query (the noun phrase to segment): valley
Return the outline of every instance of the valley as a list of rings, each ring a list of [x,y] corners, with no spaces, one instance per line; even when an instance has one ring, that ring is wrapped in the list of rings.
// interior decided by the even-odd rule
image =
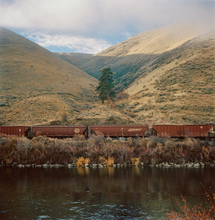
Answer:
[[[214,123],[215,91],[214,77],[215,63],[214,59],[215,49],[215,32],[200,33],[186,25],[175,25],[152,30],[137,35],[107,49],[97,54],[52,53],[37,45],[5,29],[1,29],[1,85],[0,124],[12,125],[21,124],[27,125],[38,124],[143,124],[209,124]],[[114,74],[115,88],[117,93],[116,98],[109,106],[102,105],[95,92],[101,69],[109,66]]]

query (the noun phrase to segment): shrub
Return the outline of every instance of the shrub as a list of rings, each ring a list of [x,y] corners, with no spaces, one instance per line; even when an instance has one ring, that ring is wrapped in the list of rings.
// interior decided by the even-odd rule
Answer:
[[[176,202],[180,209],[180,212],[178,213],[174,211],[172,211],[169,213],[167,213],[168,220],[178,220],[176,219],[187,220],[191,219],[200,220],[210,220],[215,219],[215,194],[211,188],[207,189],[203,188],[205,189],[205,193],[207,197],[207,202],[208,206],[205,210],[202,206],[202,204],[198,207],[195,206],[192,208],[191,209],[187,203],[186,199],[182,197],[182,198],[183,205],[182,206],[178,199],[175,199]]]
[[[107,160],[106,159],[104,163],[109,166],[112,166],[114,163],[114,158],[113,157],[109,157]]]
[[[131,162],[133,166],[134,165],[138,166],[140,163],[140,159],[138,158],[131,158]]]
[[[78,160],[76,161],[76,165],[81,166],[85,164],[84,161],[85,163],[85,159],[82,157],[78,158]]]

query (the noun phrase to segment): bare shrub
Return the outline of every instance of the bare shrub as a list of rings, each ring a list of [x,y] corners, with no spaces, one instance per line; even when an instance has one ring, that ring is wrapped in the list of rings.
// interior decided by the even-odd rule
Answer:
[[[6,137],[2,143],[1,141],[0,148],[0,164],[6,163],[5,162],[5,160],[8,159],[13,161],[17,161],[17,156],[15,152],[16,152],[17,139],[13,137],[7,137],[7,139]]]
[[[187,138],[184,142],[185,146],[190,150],[194,150],[195,146],[195,145],[191,138]]]
[[[100,164],[104,164],[106,160],[105,157],[101,156],[100,155],[98,162]]]
[[[17,156],[17,160],[21,162],[22,163],[27,163],[28,161],[28,153],[30,144],[30,140],[25,137],[21,137],[17,139],[17,150],[16,154]]]
[[[105,142],[105,139],[103,135],[92,135],[87,141],[87,146],[89,146],[88,142],[89,143],[91,143],[91,146],[93,144],[100,147],[103,147]]]
[[[112,155],[112,156],[115,160],[116,163],[122,163],[130,161],[131,156],[132,158],[133,152],[133,148],[131,148],[126,145],[121,145],[123,146],[113,146]]]
[[[103,146],[102,151],[102,153],[105,158],[107,158],[112,157],[113,153],[114,150],[116,145],[115,145],[112,143],[107,143]]]
[[[211,188],[211,187],[207,189],[204,186],[206,196],[208,201],[207,202],[208,206],[205,210],[202,206],[202,204],[200,204],[197,208],[196,206],[192,208],[188,205],[186,199],[182,197],[182,200],[183,204],[177,199],[175,199],[176,204],[179,206],[180,210],[180,212],[170,211],[172,212],[167,213],[168,220],[175,220],[179,219],[183,220],[187,219],[204,220],[215,219],[215,194]]]
[[[139,145],[142,147],[147,147],[148,139],[144,138],[140,138],[139,141]]]
[[[40,136],[41,137],[37,137],[33,138],[29,147],[29,153],[30,151],[29,158],[29,162],[32,163],[39,163],[37,164],[45,163],[45,153],[44,155],[45,150],[45,146],[48,142],[50,140],[46,137]]]
[[[66,112],[65,111],[62,115],[62,123],[69,121],[68,120],[68,116]]]
[[[129,147],[135,146],[134,145],[133,138],[129,137],[128,139],[127,137],[127,142]]]
[[[87,141],[86,144],[87,148],[91,149],[92,148],[96,145],[96,141],[94,137],[90,137]]]
[[[83,135],[75,135],[73,138],[74,141],[81,141],[85,142],[86,140],[85,136]]]
[[[170,150],[174,150],[176,147],[175,142],[171,140],[167,140],[165,143],[165,145],[166,149]]]

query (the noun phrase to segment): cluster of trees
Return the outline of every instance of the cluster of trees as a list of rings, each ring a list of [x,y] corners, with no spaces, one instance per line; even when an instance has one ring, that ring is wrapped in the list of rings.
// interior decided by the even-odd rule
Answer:
[[[97,87],[96,86],[96,91],[98,94],[99,99],[103,102],[101,103],[104,104],[104,101],[107,100],[107,104],[108,106],[111,98],[112,101],[115,96],[114,87],[113,73],[112,73],[110,68],[109,67],[101,70],[101,74],[102,73],[99,79],[99,83]]]

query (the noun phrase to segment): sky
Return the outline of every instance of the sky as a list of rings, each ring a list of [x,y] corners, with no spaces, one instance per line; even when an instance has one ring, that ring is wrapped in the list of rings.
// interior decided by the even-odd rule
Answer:
[[[137,34],[156,28],[174,24],[192,22],[208,24],[215,26],[215,0],[0,0],[0,25],[21,35],[49,50],[52,52],[70,52],[95,54],[111,46],[121,42]]]

